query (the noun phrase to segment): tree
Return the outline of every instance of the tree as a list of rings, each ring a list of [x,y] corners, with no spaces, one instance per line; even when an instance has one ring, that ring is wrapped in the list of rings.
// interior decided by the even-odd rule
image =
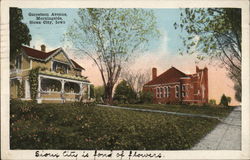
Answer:
[[[132,71],[127,69],[127,70],[122,73],[121,78],[122,78],[127,81],[134,91],[135,93],[136,91],[137,95],[141,95],[139,93],[142,91],[143,87],[143,85],[149,81],[150,81],[150,72],[144,71],[144,72],[139,70],[137,71]]]
[[[234,87],[236,92],[235,97],[236,95],[238,101],[241,101],[241,82],[241,61],[242,57],[241,48],[242,39],[241,26],[241,9],[235,8],[209,8],[189,9],[187,8],[182,11],[180,19],[180,24],[175,23],[174,25],[176,29],[179,28],[185,32],[181,37],[183,41],[185,47],[179,52],[185,52],[189,54],[192,54],[198,51],[197,58],[201,60],[208,57],[211,59],[219,60],[220,64],[227,69],[229,78],[234,82]]]
[[[234,87],[234,89],[236,92],[235,96],[236,100],[240,102],[241,100],[241,86],[238,85],[240,84],[235,84]]]
[[[231,97],[227,97],[228,104],[231,103]]]
[[[95,93],[94,86],[92,83],[90,86],[90,98],[94,98],[95,97]]]
[[[105,90],[105,98],[107,103],[112,103],[112,98],[113,88],[119,79],[123,64],[125,64],[134,54],[146,49],[149,40],[158,35],[158,31],[156,28],[156,19],[152,10],[146,9],[118,9],[114,8],[108,9],[101,8],[97,9],[90,8],[88,9],[79,9],[78,14],[79,18],[75,20],[74,24],[70,26],[65,36],[66,40],[70,41],[78,52],[92,59],[100,72]]]
[[[22,10],[18,8],[10,8],[10,22],[9,20],[10,24],[10,61],[13,62],[13,61],[20,52],[21,47],[23,44],[28,45],[30,45],[31,37],[31,36],[29,33],[29,29],[26,24],[22,23],[23,16],[22,14]]]
[[[226,95],[224,93],[221,98],[220,105],[227,106],[228,106],[231,101],[231,97],[224,96]]]
[[[126,82],[128,81],[122,80],[117,86],[115,90],[114,96],[114,100],[116,100],[120,103],[135,103],[136,99],[136,94],[133,90],[131,86]]]

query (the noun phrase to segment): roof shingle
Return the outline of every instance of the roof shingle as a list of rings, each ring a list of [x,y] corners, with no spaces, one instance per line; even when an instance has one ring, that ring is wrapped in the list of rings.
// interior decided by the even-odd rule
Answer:
[[[44,60],[54,53],[54,52],[58,50],[59,48],[56,49],[49,52],[45,52],[34,49],[28,47],[22,46],[22,49],[25,51],[26,55],[27,55],[33,58]]]
[[[45,60],[50,56],[56,52],[59,48],[53,50],[49,52],[45,52],[38,50],[34,49],[24,46],[22,46],[22,48],[27,56],[37,59],[41,60]],[[76,69],[80,69],[83,70],[85,69],[78,64],[78,63],[71,59],[70,60],[73,64]]]
[[[177,82],[179,81],[181,77],[189,77],[189,76],[175,68],[176,67],[172,67],[154,79],[145,84],[146,85],[152,85],[161,84],[172,83]]]
[[[70,59],[77,69],[79,69],[86,70],[82,67],[76,62],[72,59]]]

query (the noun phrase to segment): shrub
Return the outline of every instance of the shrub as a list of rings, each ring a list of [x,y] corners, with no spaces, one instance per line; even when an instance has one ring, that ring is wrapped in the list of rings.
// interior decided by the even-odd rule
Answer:
[[[227,97],[224,93],[221,98],[220,105],[227,106],[228,106],[231,101],[231,97]]]
[[[143,103],[152,103],[153,101],[153,94],[151,92],[147,91],[143,91],[141,92],[140,93],[140,102]]]
[[[209,102],[209,104],[214,105],[216,105],[216,100],[214,99],[210,99]]]
[[[98,86],[94,88],[95,97],[98,104],[99,103],[103,103],[104,93],[104,89],[105,91],[104,86]]]
[[[114,96],[113,100],[117,100],[120,103],[135,103],[136,101],[137,96],[136,93],[128,83],[124,80],[120,82],[117,86],[115,90]]]
[[[10,105],[12,109],[10,110],[14,112],[14,114],[18,114],[20,115],[26,112],[30,112],[32,108],[36,103],[36,101],[25,101],[12,99],[11,101],[10,99]]]
[[[17,94],[18,98],[24,98],[25,94],[25,82],[23,79],[21,83],[19,83],[18,88],[18,94],[17,92],[18,96]],[[19,82],[19,81],[18,80],[18,82]]]
[[[41,67],[36,67],[38,68],[35,68],[31,70],[30,69],[29,76],[30,89],[31,97],[34,101],[35,100],[37,96],[38,84],[38,76],[40,68]]]

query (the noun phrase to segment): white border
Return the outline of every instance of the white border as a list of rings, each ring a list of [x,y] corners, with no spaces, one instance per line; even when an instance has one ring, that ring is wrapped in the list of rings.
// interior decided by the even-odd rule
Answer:
[[[112,0],[106,1],[97,0],[89,1],[49,1],[50,0],[36,1],[27,0],[17,1],[8,0],[1,2],[1,75],[1,146],[1,157],[4,159],[17,159],[21,160],[36,159],[46,159],[44,158],[34,158],[34,151],[30,150],[9,150],[9,110],[9,76],[4,76],[9,74],[9,63],[8,59],[9,47],[9,36],[8,24],[9,16],[8,7],[33,8],[79,8],[77,7],[86,8],[93,7],[110,8],[114,7],[121,8],[183,8],[190,7],[194,8],[203,7],[229,7],[242,8],[242,50],[243,55],[242,56],[242,83],[243,87],[242,98],[242,150],[240,151],[188,151],[144,151],[142,152],[158,153],[162,153],[166,159],[239,159],[250,159],[250,145],[249,132],[250,134],[249,121],[249,79],[249,43],[250,45],[249,36],[249,1],[245,0],[237,1],[239,0],[219,0],[221,1],[212,0],[200,1],[202,0],[184,1],[180,0],[176,1],[148,0],[140,0],[134,1],[130,0],[122,1],[116,1]],[[54,150],[50,152],[57,153],[62,151]],[[87,151],[86,152],[92,153],[95,151]]]

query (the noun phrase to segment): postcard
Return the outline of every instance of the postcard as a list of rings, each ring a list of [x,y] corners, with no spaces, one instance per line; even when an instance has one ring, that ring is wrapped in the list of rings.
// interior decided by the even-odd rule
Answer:
[[[1,1],[1,158],[6,160],[61,159],[83,160],[92,159],[96,160],[107,159],[131,160],[142,159],[250,159],[249,122],[249,27],[249,1],[180,1],[98,1],[27,1]]]

